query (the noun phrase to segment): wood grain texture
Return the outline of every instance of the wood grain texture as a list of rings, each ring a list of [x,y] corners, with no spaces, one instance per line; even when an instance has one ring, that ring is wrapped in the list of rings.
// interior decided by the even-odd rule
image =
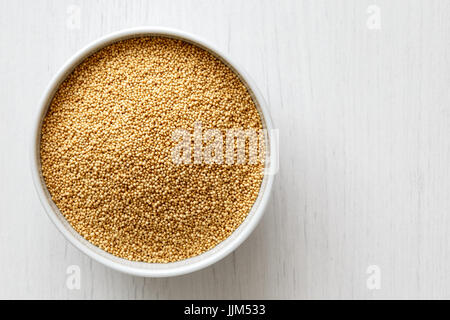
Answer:
[[[77,1],[0,1],[0,235],[0,298],[123,298],[127,299],[190,298],[363,298],[450,298],[450,196],[450,135],[450,1],[381,0],[309,1],[232,0],[228,1]],[[261,223],[252,235],[237,251],[213,266],[189,275],[166,279],[144,279],[115,272],[89,259],[69,244],[46,217],[32,186],[28,152],[30,125],[40,97],[51,78],[67,59],[83,46],[105,34],[125,28],[144,25],[169,26],[199,35],[227,53],[248,71],[266,97],[275,124],[280,130],[280,170],[276,178],[272,200]],[[66,267],[79,264],[82,273],[81,290],[69,290],[66,286]],[[375,264],[381,269],[381,289],[368,290],[366,269]],[[367,28],[368,8],[371,4],[380,8],[380,31]],[[71,4],[81,9],[79,30],[68,27]]]

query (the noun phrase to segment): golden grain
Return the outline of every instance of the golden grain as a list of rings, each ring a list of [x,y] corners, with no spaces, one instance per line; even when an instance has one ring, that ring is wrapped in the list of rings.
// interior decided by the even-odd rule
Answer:
[[[172,163],[171,152],[175,144],[170,137],[176,128],[193,128],[195,122],[200,121],[203,127],[224,130],[236,127],[262,129],[261,120],[250,95],[236,74],[220,61],[204,50],[183,41],[159,37],[143,37],[118,42],[104,48],[84,60],[66,79],[55,94],[43,123],[40,150],[43,176],[53,200],[73,228],[91,243],[116,256],[135,261],[166,263],[185,259],[202,253],[212,248],[225,239],[243,222],[257,197],[261,185],[263,164],[247,165],[192,164],[180,165]]]

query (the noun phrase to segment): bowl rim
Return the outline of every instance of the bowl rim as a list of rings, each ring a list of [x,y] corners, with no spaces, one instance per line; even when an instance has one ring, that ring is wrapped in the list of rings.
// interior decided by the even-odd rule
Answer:
[[[257,200],[259,202],[256,208],[252,207],[253,213],[248,215],[240,226],[226,239],[210,250],[197,256],[180,261],[163,264],[140,262],[136,262],[116,257],[91,244],[73,229],[51,199],[42,176],[40,161],[40,143],[42,123],[54,94],[64,80],[80,62],[93,53],[100,49],[118,41],[141,36],[158,36],[181,39],[207,50],[230,66],[245,83],[253,96],[261,114],[263,123],[269,133],[273,128],[273,124],[264,99],[255,83],[242,68],[226,54],[199,37],[183,31],[166,27],[145,26],[125,29],[110,33],[91,42],[79,50],[71,57],[65,63],[52,78],[47,86],[39,103],[39,107],[33,118],[30,150],[32,179],[41,203],[50,219],[67,240],[82,252],[98,262],[115,270],[136,276],[153,277],[170,277],[190,273],[205,268],[222,259],[232,252],[247,239],[261,219],[269,200],[275,174],[265,174],[263,180],[264,186],[262,185],[259,191]],[[269,166],[277,165],[278,153],[277,140],[267,136],[270,151],[268,156]],[[161,265],[157,269],[138,267],[136,265]],[[175,264],[188,261],[188,262],[173,266]],[[213,253],[205,254],[215,249]],[[69,230],[68,225],[73,231]]]

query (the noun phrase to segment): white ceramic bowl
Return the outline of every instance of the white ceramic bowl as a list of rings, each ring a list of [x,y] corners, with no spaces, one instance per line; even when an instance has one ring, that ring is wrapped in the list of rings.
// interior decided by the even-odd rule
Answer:
[[[121,40],[142,36],[161,36],[183,40],[207,50],[220,59],[235,71],[247,86],[257,106],[265,128],[270,132],[273,128],[272,123],[262,96],[255,84],[241,68],[224,54],[203,40],[187,33],[170,29],[157,27],[140,27],[116,32],[103,37],[93,42],[79,51],[71,58],[65,64],[51,81],[40,102],[39,109],[34,120],[32,131],[31,156],[31,165],[34,184],[42,204],[50,218],[59,230],[73,245],[92,258],[101,263],[116,270],[138,276],[155,277],[163,277],[174,276],[189,273],[206,267],[222,259],[238,247],[251,233],[261,218],[269,198],[273,181],[273,174],[265,174],[258,197],[250,212],[242,224],[225,240],[212,249],[200,255],[180,261],[164,264],[139,262],[131,261],[117,257],[104,251],[87,241],[71,227],[53,201],[47,189],[42,176],[39,151],[42,121],[46,113],[54,94],[59,86],[78,64],[91,54],[112,43]],[[266,137],[267,144],[266,163],[273,166],[277,157],[275,142],[269,133]]]

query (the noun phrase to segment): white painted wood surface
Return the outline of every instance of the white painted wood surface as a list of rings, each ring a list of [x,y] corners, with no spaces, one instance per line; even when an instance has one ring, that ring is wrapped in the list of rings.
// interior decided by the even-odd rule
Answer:
[[[450,1],[377,0],[309,1],[232,0],[228,1],[59,1],[0,1],[0,298],[289,298],[450,298],[450,31]],[[280,170],[275,183],[272,201],[262,222],[250,238],[233,254],[213,266],[190,275],[167,279],[147,279],[129,276],[108,269],[84,256],[68,243],[46,217],[32,186],[28,157],[29,127],[39,99],[50,79],[66,60],[85,44],[109,32],[141,25],[168,26],[195,33],[227,52],[253,76],[267,100],[275,123],[280,130]],[[66,268],[71,265],[81,266],[81,290],[69,290],[66,286]],[[372,291],[367,285],[367,267],[377,265],[381,272],[381,289]],[[376,29],[378,8],[380,15],[380,30]],[[81,12],[78,26],[76,18],[78,8]]]

